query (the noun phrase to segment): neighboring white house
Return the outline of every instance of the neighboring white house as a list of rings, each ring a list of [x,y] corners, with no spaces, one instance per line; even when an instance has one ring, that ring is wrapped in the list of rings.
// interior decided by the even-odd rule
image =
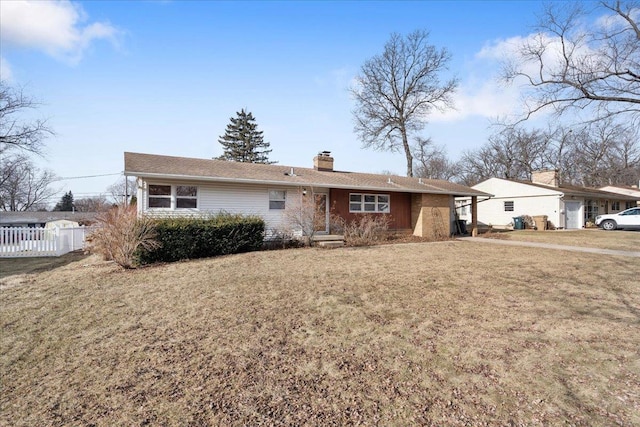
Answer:
[[[479,183],[471,188],[495,195],[490,199],[478,202],[478,224],[490,225],[499,228],[505,228],[511,226],[514,222],[514,217],[525,216],[546,216],[550,226],[557,228],[576,229],[582,228],[589,222],[593,222],[598,214],[619,212],[636,203],[637,199],[632,196],[614,193],[591,188],[563,185],[559,185],[557,171],[541,171],[532,173],[532,182],[497,178],[491,178]],[[460,206],[465,205],[465,199],[459,199],[456,203]],[[459,214],[461,219],[467,219],[462,213],[459,207]]]
[[[350,222],[364,215],[387,215],[390,221],[390,229],[420,236],[448,235],[456,231],[454,197],[468,197],[472,203],[490,196],[478,190],[441,180],[338,171],[334,169],[334,160],[328,152],[320,152],[313,160],[313,168],[235,162],[212,159],[199,159],[126,152],[125,156],[125,175],[137,177],[137,207],[140,215],[173,216],[198,215],[223,211],[234,213],[258,215],[265,220],[267,231],[277,230],[282,221],[285,208],[310,197],[325,213],[325,222],[318,225],[317,234],[329,233],[331,214]]]
[[[607,186],[599,188],[600,190],[618,194],[625,195],[633,197],[637,199],[636,205],[640,206],[640,189],[636,186],[629,187],[615,186]],[[626,208],[618,209],[622,210],[633,207],[630,203],[625,204]]]
[[[90,224],[94,222],[99,213],[95,212],[70,212],[65,211],[45,212],[28,211],[26,212],[0,212],[0,227],[44,227],[48,222],[63,220],[67,220],[84,225]]]

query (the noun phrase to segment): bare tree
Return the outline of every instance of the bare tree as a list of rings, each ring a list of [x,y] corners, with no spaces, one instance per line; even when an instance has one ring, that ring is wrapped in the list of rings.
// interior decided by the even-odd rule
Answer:
[[[42,142],[45,137],[53,134],[52,130],[48,127],[45,120],[25,120],[22,116],[25,109],[34,109],[38,104],[30,98],[25,95],[21,89],[15,89],[8,86],[4,81],[0,81],[0,154],[6,154],[7,150],[18,148],[32,153],[41,154],[43,146]]]
[[[136,189],[135,178],[123,177],[113,184],[107,187],[107,191],[113,203],[118,205],[131,203],[131,202],[136,196]]]
[[[464,151],[458,163],[458,173],[456,181],[464,185],[472,186],[482,181],[492,177],[499,177],[503,176],[500,166],[494,160],[494,154],[488,144],[476,150],[468,150]]]
[[[603,120],[585,127],[579,131],[576,143],[573,147],[572,159],[575,169],[579,171],[574,177],[573,183],[586,186],[597,187],[607,185],[627,185],[635,183],[640,176],[640,150],[637,139],[637,131],[630,127],[621,125],[610,120]]]
[[[533,171],[552,168],[559,170],[560,184],[596,187],[607,185],[630,185],[638,182],[640,178],[640,146],[638,140],[638,131],[632,126],[624,126],[611,119],[604,119],[570,129],[559,127],[553,131],[529,130],[518,128],[508,128],[492,135],[487,143],[477,150],[465,152],[458,163],[459,171],[456,180],[467,185],[472,185],[491,177],[511,179],[530,180]]]
[[[458,80],[453,78],[445,82],[440,81],[439,75],[447,69],[451,56],[446,49],[439,49],[428,43],[429,32],[417,30],[404,37],[396,33],[392,34],[381,55],[377,55],[365,62],[356,78],[356,84],[351,90],[356,106],[353,112],[355,120],[355,130],[364,147],[379,150],[398,151],[403,150],[406,157],[407,176],[413,176],[413,151],[409,142],[409,135],[424,128],[427,116],[435,109],[442,111],[452,107],[452,96],[458,84]]]
[[[108,202],[105,196],[101,195],[94,197],[87,197],[80,199],[74,201],[74,205],[77,212],[104,212],[110,209],[114,205]]]
[[[500,168],[502,177],[510,179],[530,179],[533,171],[543,169],[548,167],[546,152],[549,144],[549,139],[545,133],[537,129],[530,130],[517,127],[509,127],[489,137],[489,147],[493,154],[494,161]]]
[[[487,143],[478,150],[465,152],[457,166],[459,172],[457,176],[459,181],[468,185],[473,185],[480,181],[493,177],[511,179],[530,180],[533,171],[551,167],[553,163],[549,162],[548,148],[550,144],[549,134],[538,129],[529,130],[518,127],[507,127],[491,135]]]
[[[413,155],[416,161],[414,168],[416,176],[432,179],[436,179],[449,180],[458,174],[457,164],[448,159],[445,148],[446,147],[433,144],[431,138],[424,138],[418,137],[416,141]]]
[[[637,1],[617,1],[601,1],[599,10],[607,15],[585,28],[583,21],[590,11],[586,10],[584,3],[553,3],[546,7],[538,25],[538,34],[521,46],[517,56],[505,66],[504,76],[508,82],[523,78],[528,88],[525,93],[525,120],[535,113],[547,108],[553,108],[558,115],[571,111],[592,110],[594,120],[622,115],[633,120],[640,119],[640,24],[638,20],[640,5]]]
[[[620,141],[613,154],[617,160],[618,169],[615,173],[618,180],[615,184],[628,185],[637,185],[640,181],[640,133],[637,127],[628,127],[621,137]],[[614,184],[613,180],[610,180],[608,184]]]
[[[547,133],[549,136],[549,141],[545,155],[547,164],[552,168],[558,171],[558,175],[559,183],[570,183],[575,182],[577,177],[581,173],[576,166],[574,157],[576,152],[577,141],[580,137],[581,130],[570,128],[561,125],[555,128],[550,128]]]
[[[25,155],[17,155],[13,156],[3,156],[0,160],[0,210],[5,211],[24,211],[33,210],[49,200],[57,192],[49,187],[55,179],[54,174],[50,171],[45,170],[41,172]]]
[[[313,239],[318,229],[325,229],[326,214],[325,210],[326,206],[322,205],[311,190],[309,195],[306,191],[296,193],[288,198],[283,216],[282,231],[284,234],[291,235],[301,234],[304,240],[305,245],[309,246],[313,243]]]

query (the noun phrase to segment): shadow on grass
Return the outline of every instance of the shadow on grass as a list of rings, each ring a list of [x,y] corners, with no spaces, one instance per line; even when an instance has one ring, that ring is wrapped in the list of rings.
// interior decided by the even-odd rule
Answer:
[[[88,257],[80,251],[76,251],[57,257],[45,257],[5,258],[0,258],[0,279],[10,276],[22,274],[32,274],[51,270]]]

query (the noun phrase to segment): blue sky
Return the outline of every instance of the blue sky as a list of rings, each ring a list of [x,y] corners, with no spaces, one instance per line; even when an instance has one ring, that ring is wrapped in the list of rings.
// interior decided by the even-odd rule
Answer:
[[[337,170],[405,173],[404,154],[363,150],[354,133],[348,87],[364,61],[381,51],[391,32],[407,33],[419,28],[429,30],[431,44],[449,49],[453,56],[449,71],[461,80],[456,100],[458,111],[432,116],[423,133],[447,148],[450,157],[456,160],[463,150],[474,149],[486,142],[491,117],[508,113],[516,107],[517,88],[502,87],[496,79],[505,44],[528,36],[542,2],[493,1],[445,2],[256,2],[162,1],[25,2],[13,0],[0,3],[2,21],[1,78],[18,87],[43,103],[36,114],[47,119],[57,134],[47,140],[46,158],[38,162],[62,177],[113,174],[123,171],[123,151],[206,158],[222,154],[218,140],[230,118],[243,107],[252,112],[272,149],[271,159],[285,165],[310,167],[317,151],[332,150]],[[62,191],[72,190],[77,198],[103,192],[118,176],[59,181],[56,185]]]

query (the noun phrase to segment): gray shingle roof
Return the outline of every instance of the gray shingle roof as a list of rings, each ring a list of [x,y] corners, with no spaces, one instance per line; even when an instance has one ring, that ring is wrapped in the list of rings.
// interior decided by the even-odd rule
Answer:
[[[32,224],[45,223],[57,220],[69,220],[78,222],[83,221],[95,221],[96,216],[100,213],[92,212],[52,212],[29,211],[25,212],[0,212],[0,224],[23,224],[28,223]]]
[[[578,197],[610,199],[634,201],[638,199],[630,195],[624,195],[617,193],[610,192],[594,188],[569,185],[564,185],[555,186],[533,183],[529,181],[513,180],[514,182],[518,182],[536,187],[554,190],[564,193],[565,195]]]
[[[125,175],[147,178],[188,180],[197,181],[256,183],[276,185],[312,186],[330,188],[441,194],[449,194],[459,196],[489,196],[488,194],[465,186],[442,180],[412,178],[399,176],[338,171],[319,171],[309,168],[236,162],[212,159],[202,159],[124,152]]]

